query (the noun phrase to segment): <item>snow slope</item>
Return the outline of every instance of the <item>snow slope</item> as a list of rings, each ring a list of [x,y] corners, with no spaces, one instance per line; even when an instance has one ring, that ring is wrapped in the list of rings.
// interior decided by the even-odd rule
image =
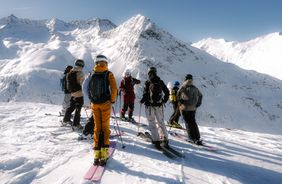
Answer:
[[[245,69],[252,70],[266,74],[277,78],[282,80],[282,75],[281,71],[282,63],[282,55],[281,51],[282,43],[282,33],[276,32],[256,38],[245,42],[227,41],[223,39],[217,39],[209,38],[201,40],[198,42],[191,45],[205,51],[212,55],[221,60],[229,63],[233,63]]]
[[[200,184],[252,184],[281,183],[282,177],[282,143],[282,135],[255,133],[233,129],[216,128],[200,126],[202,137],[208,144],[218,147],[218,152],[208,151],[195,147],[170,136],[170,145],[184,153],[185,159],[171,160],[154,149],[152,145],[136,137],[137,126],[123,122],[119,122],[121,129],[125,134],[123,138],[126,148],[122,150],[120,141],[112,159],[108,161],[107,169],[102,179],[101,184],[139,183],[150,184],[164,183],[169,184],[179,183]],[[68,184],[89,183],[82,178],[93,160],[92,141],[77,141],[78,133],[72,131],[70,127],[61,127],[59,122],[61,118],[56,116],[62,106],[39,103],[14,102],[6,103],[2,102],[0,114],[0,184],[44,184],[48,183],[57,184]],[[85,122],[86,114],[82,110],[82,121]],[[112,133],[115,133],[113,126],[115,121],[111,120]],[[144,117],[142,112],[141,121],[147,123]],[[55,116],[46,116],[45,113],[50,113]],[[183,131],[171,130],[182,134]]]
[[[123,71],[127,69],[132,70],[133,76],[141,79],[142,83],[136,87],[137,101],[141,97],[143,85],[147,77],[147,67],[154,66],[158,68],[158,75],[167,83],[182,80],[187,73],[192,73],[195,79],[194,81],[204,95],[203,105],[198,112],[198,117],[202,125],[217,127],[233,128],[255,132],[281,134],[282,130],[281,124],[282,120],[282,81],[277,79],[251,71],[246,71],[232,64],[222,62],[206,53],[179,40],[160,28],[148,18],[141,15],[137,15],[120,25],[116,26],[108,20],[97,19],[66,22],[57,19],[47,20],[31,20],[18,18],[13,15],[0,19],[0,65],[0,101],[5,102],[15,101],[60,104],[63,96],[60,90],[59,80],[66,65],[72,65],[76,58],[82,58],[86,61],[85,73],[89,72],[93,66],[93,60],[97,54],[103,53],[110,59],[109,68],[115,75],[118,82],[120,81]]]

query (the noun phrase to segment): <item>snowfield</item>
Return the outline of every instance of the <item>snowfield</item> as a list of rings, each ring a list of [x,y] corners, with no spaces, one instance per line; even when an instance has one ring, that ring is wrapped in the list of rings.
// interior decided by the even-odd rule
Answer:
[[[282,135],[276,135],[248,132],[234,129],[216,128],[201,126],[201,122],[199,122],[202,138],[210,145],[217,147],[218,151],[208,151],[189,144],[174,137],[170,137],[170,145],[185,154],[185,158],[176,160],[169,159],[154,148],[151,144],[144,141],[136,136],[138,128],[134,125],[124,122],[119,122],[121,130],[125,132],[123,139],[126,148],[122,149],[120,140],[112,159],[108,161],[107,169],[101,181],[102,184],[123,183],[137,184],[141,183],[148,184],[164,183],[169,184],[179,183],[204,184],[270,184],[277,184],[282,182]],[[68,127],[62,127],[59,121],[61,117],[56,116],[62,106],[39,103],[0,103],[0,130],[1,134],[0,141],[0,183],[7,184],[23,184],[27,183],[40,184],[53,183],[64,184],[90,183],[82,179],[93,161],[92,140],[77,141],[78,133],[73,131]],[[82,110],[82,122],[86,122],[86,112]],[[111,120],[112,133],[115,134],[114,127],[115,120]],[[147,123],[143,113],[140,122]],[[179,133],[184,134],[182,130],[170,129]],[[51,113],[50,117],[44,114]],[[139,119],[137,114],[134,119]]]

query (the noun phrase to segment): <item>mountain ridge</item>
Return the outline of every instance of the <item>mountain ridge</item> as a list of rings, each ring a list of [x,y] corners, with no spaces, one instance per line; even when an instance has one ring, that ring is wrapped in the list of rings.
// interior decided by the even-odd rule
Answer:
[[[231,41],[226,41],[223,39],[215,39],[211,38],[203,39],[198,42],[191,44],[194,46],[209,53],[210,54],[223,61],[235,64],[243,68],[243,69],[252,70],[272,76],[282,80],[282,75],[280,71],[282,56],[280,49],[278,49],[282,47],[282,36],[280,32],[277,32],[264,35],[248,41],[243,42]]]
[[[166,31],[160,28],[148,18],[139,14],[131,18],[120,25],[116,26],[109,24],[109,28],[99,33],[97,27],[77,28],[58,32],[54,34],[44,32],[38,37],[49,37],[45,43],[34,37],[29,40],[19,40],[28,32],[30,27],[26,27],[26,32],[18,38],[5,37],[6,32],[0,29],[0,35],[3,39],[0,49],[0,54],[9,51],[8,56],[0,58],[0,101],[26,101],[56,104],[60,104],[64,94],[60,90],[59,80],[66,65],[73,65],[76,58],[84,59],[86,65],[84,69],[85,73],[91,71],[94,64],[95,56],[102,53],[109,58],[109,69],[115,74],[118,83],[125,69],[130,69],[133,76],[141,79],[142,83],[136,87],[136,102],[141,98],[144,83],[147,78],[147,69],[151,66],[157,67],[158,75],[167,83],[177,80],[181,82],[186,74],[190,73],[194,75],[194,82],[200,89],[204,95],[203,104],[198,112],[199,120],[203,125],[232,128],[239,128],[245,130],[281,133],[282,93],[282,81],[253,71],[244,70],[233,64],[223,62],[201,50],[178,40]],[[259,126],[266,126],[266,122],[270,129],[262,130]],[[166,114],[166,120],[170,114]]]

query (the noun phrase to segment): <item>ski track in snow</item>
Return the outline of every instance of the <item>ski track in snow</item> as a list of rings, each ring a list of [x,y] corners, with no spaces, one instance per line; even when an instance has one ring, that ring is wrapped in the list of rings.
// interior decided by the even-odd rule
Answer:
[[[206,143],[217,147],[219,150],[215,152],[202,149],[171,137],[170,142],[172,146],[185,154],[185,158],[174,160],[169,159],[158,151],[149,143],[145,142],[136,136],[137,126],[124,122],[118,122],[121,130],[125,132],[123,139],[126,148],[122,150],[120,140],[113,157],[108,161],[107,169],[101,181],[102,184],[110,183],[135,184],[169,183],[216,184],[250,184],[281,183],[282,177],[282,136],[241,131],[222,128],[200,127],[201,134]],[[78,133],[70,131],[70,127],[62,127],[59,121],[62,117],[52,116],[46,116],[45,113],[58,114],[61,106],[36,103],[0,103],[0,134],[0,184],[51,183],[61,184],[72,183],[92,183],[82,179],[93,159],[92,142],[88,141],[77,141]],[[172,129],[180,134],[186,134],[181,130]],[[112,120],[112,132],[115,132],[113,128],[116,121]],[[87,115],[82,111],[83,122]],[[143,116],[140,121],[147,123]]]

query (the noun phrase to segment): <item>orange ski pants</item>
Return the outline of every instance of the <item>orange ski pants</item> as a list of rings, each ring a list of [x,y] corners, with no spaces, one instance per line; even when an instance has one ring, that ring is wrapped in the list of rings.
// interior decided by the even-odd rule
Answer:
[[[93,111],[95,127],[94,128],[94,141],[93,146],[95,150],[99,150],[102,147],[108,147],[110,143],[110,133],[111,133],[110,129],[110,125],[111,107],[111,102],[109,101],[106,102],[101,104],[91,104],[92,111]],[[101,131],[102,133],[103,131],[103,137],[99,137]],[[99,139],[102,139],[103,143],[102,141],[99,146]]]

